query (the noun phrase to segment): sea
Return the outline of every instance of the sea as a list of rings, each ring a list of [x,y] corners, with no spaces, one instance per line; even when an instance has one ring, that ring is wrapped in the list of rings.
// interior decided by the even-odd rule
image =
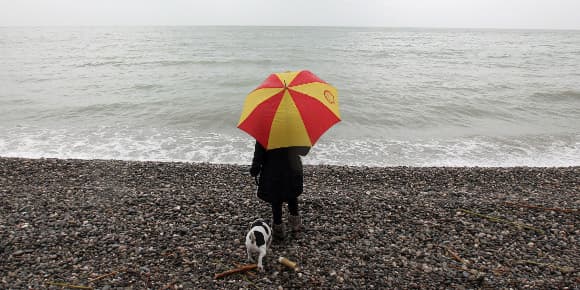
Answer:
[[[385,28],[339,27],[253,27],[235,26],[103,27],[0,27],[0,157],[101,159],[196,162],[222,164],[250,164],[255,140],[237,127],[245,97],[272,73],[307,69],[337,88],[342,120],[326,132],[303,160],[305,164],[368,166],[458,166],[497,167],[528,166],[533,167],[580,166],[580,31],[534,30]]]

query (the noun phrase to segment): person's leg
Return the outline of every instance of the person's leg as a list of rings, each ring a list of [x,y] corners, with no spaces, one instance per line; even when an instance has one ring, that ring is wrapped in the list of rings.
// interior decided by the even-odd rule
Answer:
[[[298,203],[297,198],[292,198],[288,200],[288,208],[290,215],[297,216],[299,215],[298,210]]]
[[[276,203],[272,203],[273,223],[272,227],[272,231],[273,239],[276,241],[284,240],[285,238],[285,228],[283,223],[282,222],[282,205],[281,201]]]
[[[293,232],[297,232],[301,231],[302,227],[301,219],[299,215],[298,205],[298,201],[297,198],[292,198],[288,200],[288,208],[289,212],[288,221],[290,228]]]
[[[282,224],[282,203],[272,203],[272,208],[273,220],[273,224]]]

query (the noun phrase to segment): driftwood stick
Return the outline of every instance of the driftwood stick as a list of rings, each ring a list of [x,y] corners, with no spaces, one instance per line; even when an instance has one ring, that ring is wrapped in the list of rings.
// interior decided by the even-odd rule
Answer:
[[[218,279],[223,277],[238,273],[240,273],[256,269],[257,268],[257,264],[247,264],[249,265],[244,265],[221,273],[215,274],[214,279]]]
[[[162,290],[170,289],[172,288],[176,288],[174,287],[176,283],[174,280],[173,282],[171,282],[163,287]]]
[[[448,267],[459,271],[464,271],[476,276],[477,277],[479,277],[485,275],[485,272],[480,271],[476,269],[471,269],[464,265],[461,267],[454,265],[448,265]]]
[[[248,272],[250,271],[244,273],[245,275],[246,276],[250,276],[254,277],[257,275],[253,272]],[[238,268],[243,267],[243,264],[235,263],[233,263],[234,266]],[[246,278],[248,277],[244,277]]]
[[[243,276],[242,274],[242,279],[243,279],[255,288],[259,290],[260,288],[254,282],[250,280],[248,276],[256,277],[256,274],[252,272],[247,271],[249,272],[245,272]],[[243,266],[242,264],[236,263],[234,261],[233,265],[238,268]]]
[[[113,272],[106,274],[101,275],[89,280],[88,282],[91,283],[102,279],[108,277],[113,276],[120,273],[120,271],[113,271]]]
[[[467,264],[468,262],[460,257],[457,253],[453,251],[450,247],[446,247],[447,252],[450,254],[451,254],[452,258],[458,262],[462,263],[463,264]]]
[[[284,257],[279,257],[278,260],[278,262],[295,271],[299,271],[300,269],[297,264],[297,263],[288,259]]]
[[[243,273],[246,275],[242,275],[242,278],[251,285],[258,290],[262,288],[260,288],[252,281],[248,278],[248,274],[252,273],[250,272],[245,272],[247,273]]]
[[[579,213],[578,209],[560,208],[549,207],[545,207],[527,204],[523,203],[505,202],[504,203],[504,204],[512,206],[525,207],[523,208],[539,209],[544,210],[561,212],[566,213]]]
[[[560,266],[552,264],[546,263],[542,263],[529,260],[522,260],[517,262],[520,264],[528,264],[546,267],[554,269],[559,271],[563,273],[569,273],[574,271],[574,268],[566,266]]]
[[[92,287],[85,286],[66,284],[67,283],[53,282],[47,282],[48,285],[62,287],[74,289],[88,289],[86,290],[95,289]]]
[[[460,267],[452,264],[450,265],[448,265],[448,267],[456,270],[463,271],[468,271],[469,269],[465,266]]]
[[[460,209],[462,212],[489,220],[495,222],[509,224],[518,227],[523,228],[534,231],[539,233],[544,234],[544,231],[538,228],[521,223],[511,221],[497,217],[482,214],[468,210],[464,209]]]
[[[493,274],[497,275],[498,276],[505,274],[505,273],[510,271],[510,269],[504,266],[499,266],[492,270]]]

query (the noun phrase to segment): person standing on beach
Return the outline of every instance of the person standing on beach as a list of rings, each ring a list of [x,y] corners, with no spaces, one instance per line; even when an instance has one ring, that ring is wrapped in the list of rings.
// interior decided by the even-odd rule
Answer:
[[[300,232],[302,225],[298,207],[298,197],[303,191],[303,170],[302,161],[300,156],[305,156],[309,151],[310,147],[292,147],[267,150],[258,142],[256,142],[254,154],[250,171],[251,176],[255,177],[259,176],[257,197],[271,204],[273,217],[273,236],[276,241],[284,240],[286,236],[285,227],[282,221],[282,209],[283,203],[287,203],[289,212],[288,223],[292,232]]]

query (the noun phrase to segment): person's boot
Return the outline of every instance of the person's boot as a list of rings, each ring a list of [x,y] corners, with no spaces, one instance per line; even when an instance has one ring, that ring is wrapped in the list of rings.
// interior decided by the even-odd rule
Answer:
[[[282,222],[282,224],[273,224],[273,229],[272,227],[273,235],[273,240],[276,241],[283,241],[286,237],[286,231],[285,226]]]
[[[288,221],[290,229],[293,232],[300,232],[302,229],[302,224],[301,219],[299,215],[289,215],[288,217]]]

